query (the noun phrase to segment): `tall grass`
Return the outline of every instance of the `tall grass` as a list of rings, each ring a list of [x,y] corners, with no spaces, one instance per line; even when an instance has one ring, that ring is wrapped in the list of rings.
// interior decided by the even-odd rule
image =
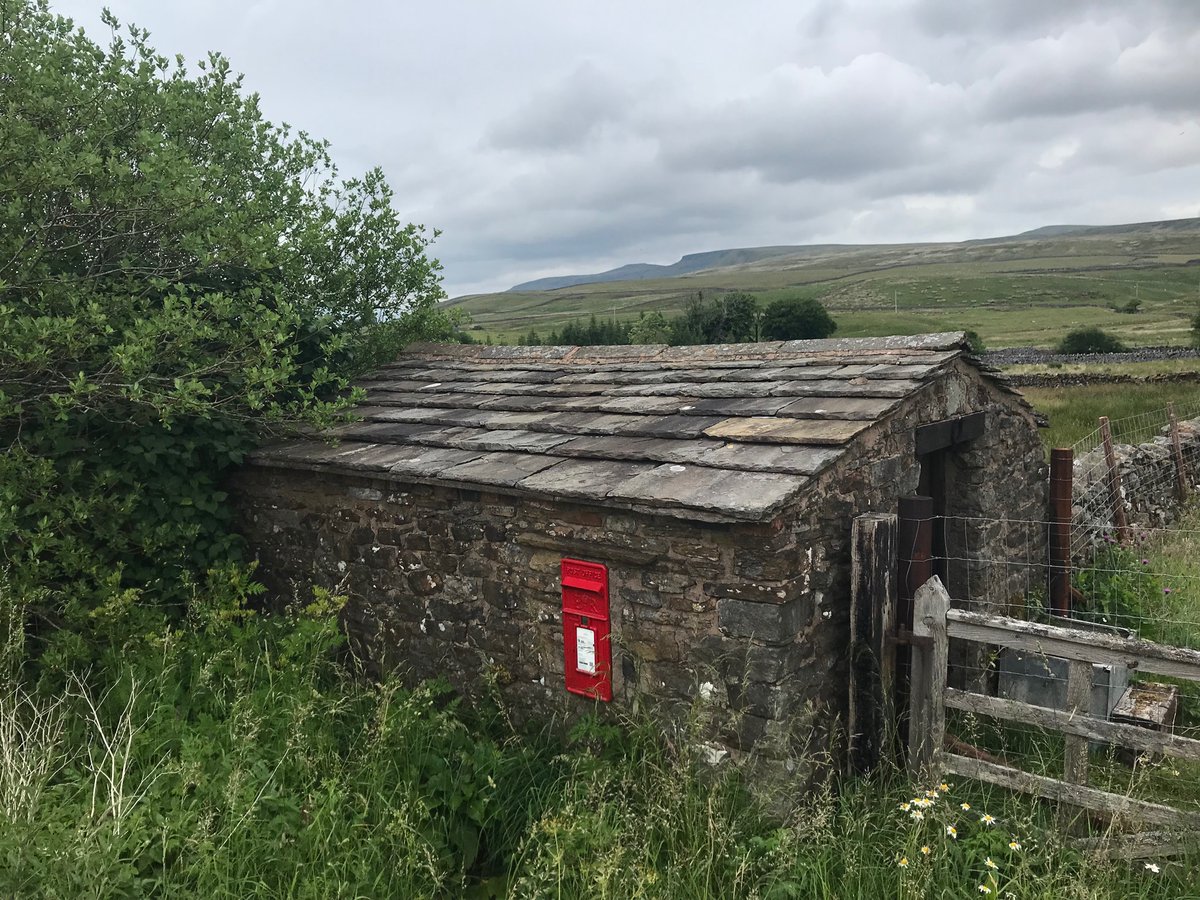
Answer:
[[[1049,426],[1042,434],[1046,447],[1070,447],[1097,429],[1100,415],[1115,420],[1165,408],[1168,403],[1191,406],[1197,398],[1197,386],[1193,383],[1167,383],[1137,384],[1096,384],[1046,388],[1024,387],[1021,392],[1037,410],[1047,415]]]
[[[698,759],[699,730],[663,734],[660,722],[584,719],[565,737],[514,732],[501,710],[465,709],[444,686],[371,682],[347,667],[331,602],[285,616],[254,616],[217,604],[185,630],[122,631],[65,677],[51,670],[63,657],[20,661],[4,669],[0,727],[5,773],[0,788],[0,897],[193,897],[816,898],[977,896],[981,887],[1022,898],[1181,897],[1194,890],[1190,867],[1164,862],[1157,874],[1135,864],[1092,861],[1070,850],[1055,832],[1051,811],[1022,798],[968,784],[910,786],[896,773],[835,784],[807,774],[786,778],[784,760],[763,769],[772,779],[745,777],[755,769],[712,768]]]

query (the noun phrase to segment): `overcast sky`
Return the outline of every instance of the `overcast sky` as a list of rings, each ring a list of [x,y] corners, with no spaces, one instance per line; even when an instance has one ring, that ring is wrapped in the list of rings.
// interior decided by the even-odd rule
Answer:
[[[465,2],[263,0],[107,0],[119,19],[149,28],[158,51],[198,58],[210,49],[222,51],[261,96],[266,115],[328,139],[344,174],[383,166],[403,217],[443,230],[435,246],[450,294],[499,289],[539,276],[598,271],[628,262],[672,262],[684,253],[765,244],[949,240],[1005,234],[1049,224],[1100,224],[1200,216],[1200,0],[640,0],[481,0]],[[54,3],[100,40],[100,2]]]

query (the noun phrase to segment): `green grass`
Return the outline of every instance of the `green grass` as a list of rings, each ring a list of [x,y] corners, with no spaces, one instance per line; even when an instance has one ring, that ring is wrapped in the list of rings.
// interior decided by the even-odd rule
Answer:
[[[334,662],[340,642],[329,602],[288,617],[246,616],[218,603],[183,630],[115,628],[86,666],[61,648],[21,662],[20,633],[8,631],[0,689],[0,895],[18,897],[328,897],[681,898],[976,897],[979,885],[1025,898],[1186,897],[1194,887],[1191,859],[1164,861],[1157,875],[1135,864],[1090,860],[1068,848],[1048,806],[978,784],[910,786],[894,772],[833,784],[813,775],[813,759],[798,759],[797,777],[768,781],[697,763],[698,728],[663,736],[659,721],[580,721],[566,740],[512,730],[500,709],[466,709],[437,685],[410,690],[356,676]],[[3,595],[10,624],[20,605]],[[915,818],[913,799],[930,800]]]
[[[960,245],[890,245],[825,249],[673,278],[590,284],[544,292],[514,292],[456,298],[449,304],[470,314],[479,329],[472,334],[499,343],[511,342],[534,328],[544,337],[573,319],[602,318],[636,319],[639,312],[678,313],[690,292],[753,291],[763,303],[785,296],[812,296],[824,303],[841,325],[839,334],[857,336],[976,329],[989,346],[1052,346],[1071,328],[1086,325],[1102,326],[1133,346],[1187,343],[1191,318],[1200,302],[1200,270],[1186,263],[1200,256],[1200,231],[1165,235],[1117,235],[1071,238],[1024,239]],[[1134,300],[1142,305],[1134,315],[1116,310]]]
[[[1043,440],[1047,447],[1070,447],[1097,430],[1099,416],[1108,416],[1119,430],[1116,439],[1120,440],[1121,421],[1163,410],[1168,403],[1175,403],[1181,414],[1190,411],[1194,416],[1197,403],[1200,399],[1200,387],[1190,382],[1153,382],[1141,384],[1100,384],[1053,387],[1025,387],[1020,390],[1033,406],[1049,418],[1049,428],[1043,431]],[[1159,416],[1157,421],[1165,421],[1165,416]]]

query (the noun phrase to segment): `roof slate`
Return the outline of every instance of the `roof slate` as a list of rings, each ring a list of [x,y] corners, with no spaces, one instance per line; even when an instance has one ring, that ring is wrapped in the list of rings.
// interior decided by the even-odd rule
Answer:
[[[380,477],[487,488],[652,509],[677,516],[726,520],[763,520],[795,498],[814,476],[844,453],[856,436],[931,381],[967,350],[961,332],[910,337],[800,341],[684,347],[487,347],[475,345],[417,345],[360,383],[368,397],[356,411],[362,420],[332,430],[337,446],[319,438],[267,447],[251,458],[258,465],[373,474]]]

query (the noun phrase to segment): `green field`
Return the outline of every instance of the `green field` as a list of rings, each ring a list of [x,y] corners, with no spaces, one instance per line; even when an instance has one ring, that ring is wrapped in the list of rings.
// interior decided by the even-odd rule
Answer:
[[[571,321],[588,317],[634,319],[642,312],[679,313],[687,297],[698,291],[713,294],[733,290],[753,291],[763,303],[785,296],[815,296],[834,314],[845,337],[969,329],[977,331],[989,346],[1051,346],[1071,327],[1097,324],[1136,346],[1187,343],[1200,296],[1200,219],[1172,227],[1142,226],[1084,236],[1048,237],[1030,236],[964,243],[811,248],[788,255],[671,278],[586,284],[549,291],[516,291],[456,298],[447,304],[470,315],[475,338],[506,344],[535,329],[543,338]],[[1117,311],[1132,302],[1141,305],[1137,313]]]

